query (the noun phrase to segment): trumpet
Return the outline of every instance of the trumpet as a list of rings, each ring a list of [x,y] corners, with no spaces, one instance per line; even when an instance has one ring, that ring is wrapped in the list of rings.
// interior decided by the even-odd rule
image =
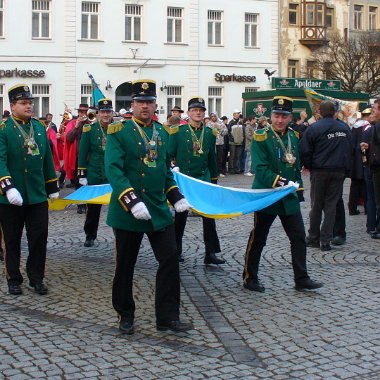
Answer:
[[[88,122],[89,120],[89,124],[93,124],[97,121],[97,117],[96,110],[90,109],[89,109],[87,113],[87,117],[86,115]]]

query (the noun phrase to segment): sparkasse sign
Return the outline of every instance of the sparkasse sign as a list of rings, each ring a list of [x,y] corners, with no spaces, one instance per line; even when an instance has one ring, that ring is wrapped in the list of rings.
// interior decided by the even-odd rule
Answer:
[[[256,82],[256,76],[246,75],[240,75],[234,74],[234,73],[230,75],[226,75],[218,73],[215,73],[214,79],[218,82],[232,82]]]
[[[16,68],[12,70],[6,70],[0,69],[0,78],[8,78],[15,77],[28,78],[32,77],[37,78],[45,76],[45,72],[46,71],[42,70],[21,69]]]
[[[290,89],[300,89],[309,88],[319,90],[317,89],[334,90],[341,90],[341,82],[338,80],[321,80],[317,79],[297,78],[287,78],[280,77],[276,78],[272,78],[272,89],[283,89],[287,88]]]

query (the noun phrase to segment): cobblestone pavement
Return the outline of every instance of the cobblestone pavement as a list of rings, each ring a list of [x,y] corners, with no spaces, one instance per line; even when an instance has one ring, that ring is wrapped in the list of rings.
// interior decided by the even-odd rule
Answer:
[[[116,316],[111,304],[111,288],[114,266],[114,243],[111,229],[105,225],[106,207],[102,213],[98,239],[93,248],[84,248],[83,215],[78,215],[74,206],[62,212],[51,212],[46,281],[50,291],[47,296],[39,296],[27,290],[25,281],[23,296],[9,296],[4,275],[0,287],[0,372],[4,379],[151,379],[373,379],[380,379],[379,284],[380,242],[372,239],[365,233],[365,215],[347,217],[347,243],[331,252],[322,252],[318,249],[308,250],[308,267],[312,278],[323,281],[326,287],[314,292],[296,292],[293,285],[288,241],[278,220],[274,223],[263,255],[260,273],[266,288],[266,293],[250,292],[242,288],[242,270],[245,247],[252,224],[252,215],[216,221],[226,265],[217,268],[204,267],[203,262],[203,248],[200,217],[189,217],[184,241],[185,263],[181,264],[182,296],[182,318],[192,320],[196,329],[188,333],[172,334],[155,331],[154,288],[157,265],[147,240],[143,241],[135,272],[136,332],[134,336],[124,336],[118,333]],[[220,184],[239,187],[250,187],[252,179],[238,174],[220,180]],[[303,207],[306,226],[309,201],[307,193]],[[24,240],[22,268],[25,268],[26,244]]]

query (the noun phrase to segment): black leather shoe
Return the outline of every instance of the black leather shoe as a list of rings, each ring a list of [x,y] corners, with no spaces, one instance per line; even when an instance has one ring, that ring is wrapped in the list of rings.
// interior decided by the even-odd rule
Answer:
[[[35,284],[29,283],[30,288],[34,290],[37,294],[42,295],[46,295],[48,293],[48,289],[42,282]]]
[[[134,334],[134,326],[133,321],[131,318],[127,317],[121,317],[119,323],[119,329],[123,334],[130,335]]]
[[[226,261],[223,259],[221,259],[217,258],[215,253],[209,253],[211,254],[206,254],[204,260],[204,264],[208,265],[211,264],[219,265],[220,264],[224,264]]]
[[[320,288],[324,286],[324,284],[323,283],[314,281],[309,278],[307,279],[296,283],[295,288],[297,290],[312,290]]]
[[[0,261],[4,261],[4,256],[3,251],[0,247]]]
[[[340,245],[341,245],[345,244],[346,240],[346,238],[341,236],[336,236],[332,239],[331,244],[339,246]]]
[[[156,327],[158,331],[165,331],[169,330],[175,332],[185,332],[193,329],[193,325],[191,323],[182,321],[180,320],[174,320],[176,321],[162,322],[164,323],[158,322],[157,323]]]
[[[86,205],[84,204],[79,204],[77,207],[77,213],[80,214],[85,214],[86,212]]]
[[[9,294],[14,295],[20,295],[22,294],[22,290],[20,284],[9,284],[8,287]]]
[[[243,284],[244,288],[245,288],[251,291],[261,292],[261,293],[265,292],[265,287],[258,281],[249,280],[248,282],[244,282]]]
[[[84,247],[90,247],[94,246],[94,239],[86,238],[84,245]]]
[[[380,239],[380,232],[374,232],[376,233],[371,233],[371,238],[376,239]]]
[[[320,248],[320,243],[317,241],[310,240],[309,238],[306,238],[306,245],[307,247],[316,248]]]
[[[320,248],[322,252],[323,251],[331,251],[332,249],[332,248],[330,244],[321,244]]]
[[[353,211],[349,211],[349,215],[351,216],[355,215],[359,215],[360,213],[360,211],[358,210],[351,210]]]

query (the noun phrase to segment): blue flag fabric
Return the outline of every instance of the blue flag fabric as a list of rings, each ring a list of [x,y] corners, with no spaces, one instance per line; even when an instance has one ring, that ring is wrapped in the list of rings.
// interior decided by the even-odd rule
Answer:
[[[204,181],[198,180],[178,172],[172,172],[182,193],[190,204],[194,212],[204,216],[217,219],[222,218],[230,218],[240,216],[260,210],[276,202],[292,192],[297,191],[295,186],[288,186],[272,189],[244,189],[218,186]],[[83,186],[63,199],[58,199],[50,203],[50,210],[62,210],[70,204],[77,203],[109,204],[112,187],[108,184],[103,185]]]
[[[181,191],[196,213],[212,218],[230,218],[243,215],[257,211],[267,207],[281,199],[290,193],[296,191],[296,186],[288,186],[272,189],[246,189],[226,187],[219,186],[190,177],[179,172],[173,172],[176,181]]]
[[[105,98],[104,94],[102,92],[99,87],[94,78],[91,74],[87,72],[88,75],[91,80],[92,90],[92,99],[93,105],[92,103],[92,108],[96,108],[99,101],[101,99]]]

